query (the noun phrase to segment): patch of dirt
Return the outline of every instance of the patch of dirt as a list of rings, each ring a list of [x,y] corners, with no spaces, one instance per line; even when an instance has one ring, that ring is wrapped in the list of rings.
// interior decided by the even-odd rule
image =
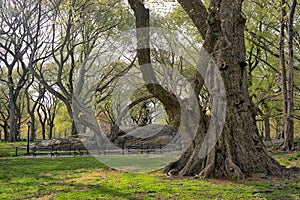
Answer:
[[[48,194],[50,195],[46,195],[41,197],[36,197],[33,199],[38,200],[54,200],[55,198],[55,194]]]
[[[239,182],[237,181],[225,179],[213,179],[209,178],[211,179],[202,179],[208,182],[210,182],[214,184],[221,185],[235,184],[239,184]],[[169,176],[165,175],[164,177],[160,174],[160,177],[164,178],[163,179],[170,180],[183,180],[190,179],[188,180],[197,179],[202,180],[201,178],[197,177],[189,177],[187,176],[183,177],[177,176]],[[157,175],[160,173],[158,173],[154,174]]]
[[[238,184],[240,184],[236,181],[224,179],[206,179],[207,182],[210,182],[214,184],[221,185],[236,184],[234,185]]]
[[[110,174],[119,173],[119,172],[113,169],[95,169],[84,172],[79,176],[81,177],[76,177],[72,178],[72,182],[79,183],[94,183],[95,181],[97,182],[101,182],[101,177],[106,177],[108,173]]]

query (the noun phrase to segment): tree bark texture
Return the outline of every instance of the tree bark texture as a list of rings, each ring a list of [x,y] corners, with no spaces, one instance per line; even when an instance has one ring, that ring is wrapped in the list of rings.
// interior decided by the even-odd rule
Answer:
[[[294,77],[293,79],[294,71],[294,55],[293,47],[294,31],[293,26],[294,28],[294,18],[297,2],[298,1],[294,0],[292,2],[291,9],[289,14],[288,27],[288,54],[289,52],[288,59],[288,77],[287,81],[288,85],[287,96],[287,109],[285,125],[285,137],[284,148],[290,150],[294,149]]]
[[[149,9],[146,9],[144,5],[138,0],[128,0],[129,3],[136,17],[137,42],[138,43],[137,54],[138,60],[144,81],[147,88],[149,92],[153,94],[156,98],[160,100],[164,106],[170,123],[172,125],[177,129],[179,127],[181,114],[180,109],[180,104],[178,100],[175,95],[166,90],[160,85],[159,85],[154,72],[151,65],[150,49],[149,44],[150,39],[149,32]]]
[[[200,174],[205,177],[210,176],[218,177],[239,178],[243,178],[245,174],[260,172],[272,175],[282,175],[284,168],[279,165],[267,152],[259,136],[258,130],[256,125],[254,108],[248,94],[246,63],[245,60],[246,53],[244,39],[244,29],[246,18],[242,12],[242,0],[235,1],[229,0],[211,0],[208,8],[206,11],[208,16],[205,20],[208,25],[207,33],[205,39],[204,46],[208,52],[212,55],[221,73],[226,91],[227,103],[227,113],[225,125],[220,139],[215,147],[205,159],[199,159],[198,152],[201,146],[203,136],[199,133],[194,142],[195,146],[190,148],[183,154],[179,160],[171,164],[164,169],[164,172],[180,175],[184,175],[191,176]],[[198,19],[202,21],[200,17],[205,15],[196,13],[203,12],[203,6],[198,9],[194,7],[193,10],[186,10],[186,12],[194,12],[193,16],[195,17],[194,22]],[[184,9],[190,8],[191,1],[185,0],[181,0],[180,2]],[[198,3],[203,2],[199,0]]]
[[[248,93],[246,64],[245,59],[246,53],[244,39],[244,28],[246,19],[242,11],[242,0],[211,0],[207,10],[201,0],[180,0],[179,2],[189,15],[202,36],[205,36],[203,45],[205,49],[213,58],[221,73],[226,91],[227,103],[227,113],[225,125],[221,136],[213,150],[206,157],[200,158],[199,154],[205,135],[207,128],[202,111],[199,113],[200,119],[198,131],[194,140],[190,147],[184,152],[178,160],[166,166],[163,172],[174,175],[187,176],[201,175],[205,177],[212,176],[217,177],[242,178],[247,174],[260,172],[272,175],[282,175],[284,168],[279,165],[273,158],[269,156],[259,136],[256,124],[254,107],[251,102]],[[158,93],[152,88],[148,86],[149,91],[160,100],[166,108],[173,109],[175,105],[169,102],[163,101],[164,97],[159,96],[166,93]],[[143,60],[144,55],[150,56],[149,52],[138,52],[139,64],[150,63],[150,59]],[[130,5],[134,11],[137,23],[137,28],[139,28],[138,21],[143,18],[133,5]],[[135,3],[143,6],[138,0],[128,0],[131,4]]]
[[[265,132],[265,136],[264,140],[267,141],[271,141],[271,137],[270,122],[270,118],[268,114],[264,116],[264,122]]]
[[[280,61],[281,77],[281,88],[283,104],[283,126],[282,133],[280,137],[283,138],[285,137],[286,133],[286,127],[287,107],[287,81],[286,68],[285,61],[286,63],[285,56],[285,41],[284,43],[285,35],[285,31],[286,21],[285,19],[287,15],[286,8],[285,9],[286,2],[285,0],[281,0],[281,5],[280,3],[281,8],[281,12],[280,29],[279,49],[280,52],[279,57]]]

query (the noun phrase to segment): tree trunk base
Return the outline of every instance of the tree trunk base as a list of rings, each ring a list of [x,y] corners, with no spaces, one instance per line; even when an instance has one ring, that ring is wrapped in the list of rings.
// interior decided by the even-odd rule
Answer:
[[[211,177],[218,178],[226,178],[231,180],[242,179],[251,174],[258,173],[263,173],[267,175],[279,177],[283,177],[287,172],[286,168],[282,166],[269,155],[264,148],[263,143],[256,136],[251,140],[258,143],[252,149],[250,145],[245,145],[243,142],[237,143],[231,140],[225,140],[226,136],[223,136],[218,142],[218,143],[210,153],[204,158],[199,158],[199,151],[201,143],[195,143],[195,145],[187,149],[177,161],[171,163],[161,171],[171,176],[195,176],[203,178],[207,178]]]

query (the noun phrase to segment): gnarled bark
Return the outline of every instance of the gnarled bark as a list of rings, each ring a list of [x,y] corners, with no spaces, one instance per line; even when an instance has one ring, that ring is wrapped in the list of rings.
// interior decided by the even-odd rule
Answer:
[[[243,178],[245,174],[251,173],[260,172],[272,175],[282,175],[284,170],[266,151],[264,146],[259,136],[255,121],[253,106],[248,94],[246,72],[244,34],[244,27],[246,19],[241,10],[243,1],[219,0],[212,0],[208,9],[208,16],[207,21],[209,25],[204,44],[205,48],[213,57],[221,73],[226,91],[227,103],[227,114],[224,128],[221,137],[215,147],[206,158],[199,159],[199,151],[203,137],[202,133],[197,135],[194,141],[194,146],[192,146],[183,154],[179,160],[171,164],[164,169],[166,173],[171,172],[177,175],[184,175],[191,176],[200,174],[205,177],[212,176],[216,177]],[[195,14],[200,11],[194,8],[193,12],[195,12],[194,16],[199,18],[202,16]],[[186,3],[189,1],[180,1]]]
[[[233,1],[231,0],[211,0],[208,9],[203,11],[204,7],[202,0],[180,0],[179,2],[189,15],[203,37],[205,36],[203,45],[205,49],[213,58],[222,76],[226,92],[227,104],[227,112],[225,125],[223,129],[222,134],[215,147],[203,158],[199,156],[200,151],[205,135],[207,128],[204,115],[201,111],[198,131],[191,145],[181,156],[177,161],[173,162],[166,166],[163,172],[173,175],[189,176],[200,175],[205,177],[212,176],[217,177],[242,178],[247,174],[259,172],[279,176],[283,174],[284,168],[277,163],[266,151],[264,145],[260,139],[256,125],[254,108],[248,94],[247,77],[245,57],[244,28],[246,19],[242,12],[242,0]],[[160,96],[167,93],[158,92],[152,87],[147,86],[148,90],[162,102],[166,108],[173,110],[176,105],[164,100],[165,96]],[[150,57],[149,50],[143,52],[138,50],[139,64],[150,64]],[[140,20],[144,19],[136,9],[136,5],[130,5],[134,11],[137,22],[137,28],[140,28]],[[141,13],[144,9],[142,4],[137,0],[129,0],[129,4],[139,4]],[[199,91],[199,85],[201,81],[195,84],[195,92]],[[145,26],[149,26],[149,23],[144,23]],[[207,22],[206,25],[201,24]]]

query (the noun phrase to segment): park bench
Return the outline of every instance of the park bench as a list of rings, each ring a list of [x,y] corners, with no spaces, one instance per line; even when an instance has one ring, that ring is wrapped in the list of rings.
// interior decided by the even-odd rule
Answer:
[[[89,154],[88,150],[84,147],[74,147],[71,145],[69,146],[60,146],[56,148],[55,149],[55,153],[57,156],[64,155],[74,155],[72,156],[80,155]]]
[[[32,153],[33,157],[36,157],[38,155],[51,155],[51,157],[55,155],[54,148],[53,146],[49,147],[34,147]]]
[[[141,154],[145,153],[149,153],[154,152],[160,147],[156,145],[145,145],[141,144],[139,145],[127,145],[126,148],[129,154],[130,153],[138,153],[140,152]]]
[[[51,155],[51,157],[55,155],[55,156],[68,155],[74,155],[72,156],[88,154],[88,150],[86,148],[82,147],[74,147],[71,145],[69,146],[60,146],[42,147],[34,147],[32,153],[33,157],[35,157],[38,155]]]

